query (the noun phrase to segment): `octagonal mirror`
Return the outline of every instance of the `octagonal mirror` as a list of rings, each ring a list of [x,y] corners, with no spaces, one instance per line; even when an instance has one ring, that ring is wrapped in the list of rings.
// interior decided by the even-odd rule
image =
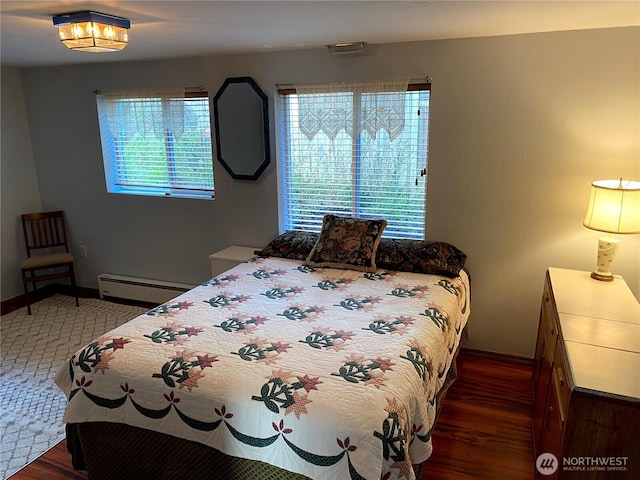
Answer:
[[[218,160],[234,179],[243,180],[257,180],[270,161],[268,99],[266,95],[251,77],[234,77],[226,79],[214,98],[214,117],[216,132],[216,143]]]

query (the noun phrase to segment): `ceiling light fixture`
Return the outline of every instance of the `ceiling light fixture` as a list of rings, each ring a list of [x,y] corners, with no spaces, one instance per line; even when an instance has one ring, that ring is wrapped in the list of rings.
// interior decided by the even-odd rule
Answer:
[[[119,51],[125,48],[128,43],[128,30],[130,26],[130,20],[112,15],[88,11],[53,16],[53,23],[58,29],[60,39],[64,45],[73,50],[93,52],[102,52]]]

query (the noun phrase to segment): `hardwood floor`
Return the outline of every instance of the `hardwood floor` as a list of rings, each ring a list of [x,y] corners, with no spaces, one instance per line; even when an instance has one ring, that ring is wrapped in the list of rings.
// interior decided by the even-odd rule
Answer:
[[[531,419],[532,403],[531,383],[532,363],[520,361],[516,359],[463,350],[458,359],[458,377],[447,394],[433,434],[433,454],[423,467],[422,480],[491,480],[498,479],[521,480],[533,480],[535,467],[533,452]]]
[[[499,479],[520,480],[534,480],[534,465],[531,428],[531,384],[532,364],[509,357],[496,356],[463,349],[458,358],[458,378],[448,392],[433,435],[434,454],[424,465],[421,480],[490,480]],[[74,471],[63,440],[58,445],[21,471],[12,476],[10,480],[40,480],[87,479],[86,472]]]
[[[71,455],[66,451],[65,441],[63,440],[35,461],[13,475],[8,479],[13,480],[65,480],[69,479],[76,480],[85,480],[88,478],[86,472],[74,470],[71,464]]]

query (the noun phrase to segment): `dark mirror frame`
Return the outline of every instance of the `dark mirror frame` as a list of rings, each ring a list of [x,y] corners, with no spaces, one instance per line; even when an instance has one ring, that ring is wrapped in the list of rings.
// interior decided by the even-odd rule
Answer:
[[[257,180],[270,162],[269,120],[268,107],[268,97],[251,77],[231,77],[226,79],[214,97],[214,114],[216,141],[217,158],[233,179],[240,180]],[[262,102],[263,147],[264,157],[252,174],[242,173],[237,173],[234,169],[234,162],[233,158],[224,158],[222,154],[222,144],[220,132],[221,130],[220,126],[226,121],[223,115],[221,119],[218,103],[229,85],[244,83],[249,85]],[[242,125],[237,125],[233,128],[242,128]]]

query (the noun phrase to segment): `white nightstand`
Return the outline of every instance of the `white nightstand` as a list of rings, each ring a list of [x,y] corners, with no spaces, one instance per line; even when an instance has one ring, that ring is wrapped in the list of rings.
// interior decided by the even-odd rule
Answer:
[[[246,261],[255,256],[254,252],[262,249],[257,247],[232,246],[209,255],[211,271],[212,276],[214,277]]]

